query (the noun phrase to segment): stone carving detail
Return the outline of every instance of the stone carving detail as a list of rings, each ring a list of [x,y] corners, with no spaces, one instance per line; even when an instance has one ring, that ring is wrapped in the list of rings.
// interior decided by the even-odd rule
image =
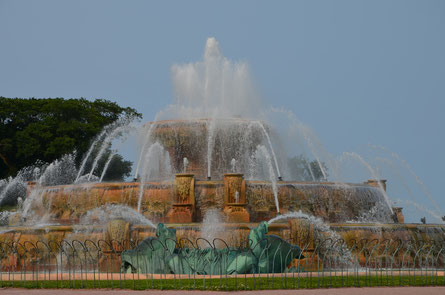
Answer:
[[[167,215],[167,220],[171,223],[189,223],[193,222],[195,207],[194,179],[194,175],[190,174],[180,173],[182,174],[177,174],[174,183],[174,192],[172,208]]]
[[[226,216],[227,222],[249,222],[250,218],[249,214],[246,208],[246,184],[243,178],[243,174],[237,173],[229,173],[224,175],[225,197],[225,205],[224,212]]]

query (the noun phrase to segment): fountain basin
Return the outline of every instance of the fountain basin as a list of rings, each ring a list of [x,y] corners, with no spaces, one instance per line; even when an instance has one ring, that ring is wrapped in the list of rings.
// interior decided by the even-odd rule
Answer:
[[[142,185],[138,182],[108,183],[100,183],[84,185],[69,185],[45,187],[34,187],[34,193],[42,197],[32,204],[35,211],[48,216],[51,222],[62,224],[77,224],[89,211],[111,204],[127,206],[136,210],[140,201],[140,213],[153,222],[174,223],[185,223],[202,222],[204,216],[208,210],[218,210],[224,213],[227,222],[257,222],[269,220],[277,215],[273,190],[270,182],[245,180],[241,174],[226,174],[224,180],[205,180],[195,181],[193,174],[178,174],[174,181],[147,182]],[[368,184],[339,184],[327,182],[317,183],[280,181],[277,184],[281,213],[300,211],[319,218],[328,223],[360,222],[365,217],[369,220],[375,219],[383,223],[392,223],[402,217],[400,209],[395,216],[384,205],[384,197],[379,188]],[[366,216],[370,212],[376,212],[377,216]]]

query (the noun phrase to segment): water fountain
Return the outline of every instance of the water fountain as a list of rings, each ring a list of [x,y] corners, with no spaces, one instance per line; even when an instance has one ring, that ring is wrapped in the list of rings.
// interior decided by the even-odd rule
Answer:
[[[261,110],[245,63],[234,63],[222,56],[216,39],[208,38],[203,62],[172,66],[175,102],[157,115],[155,121],[146,123],[137,132],[142,135],[140,153],[133,182],[103,183],[104,171],[95,176],[95,166],[106,149],[119,134],[130,129],[127,122],[109,127],[97,137],[79,169],[73,166],[73,156],[68,156],[46,168],[37,182],[29,182],[23,205],[14,213],[4,214],[3,226],[0,230],[0,241],[34,241],[38,239],[59,241],[72,238],[97,241],[119,236],[136,241],[155,235],[155,223],[162,223],[174,230],[177,238],[219,237],[214,232],[224,233],[224,240],[235,247],[248,236],[250,230],[262,222],[271,220],[267,231],[297,244],[306,239],[310,244],[323,231],[330,236],[349,240],[363,237],[384,239],[389,237],[412,238],[425,237],[443,239],[445,226],[436,224],[405,224],[401,207],[393,208],[386,192],[386,180],[378,179],[378,175],[362,183],[352,183],[327,180],[328,174],[320,155],[324,154],[315,148],[317,144],[305,128],[294,128],[293,132],[302,131],[302,139],[311,150],[322,174],[320,181],[316,181],[313,169],[308,165],[313,182],[298,181],[298,175],[292,175],[287,167],[285,146],[289,149],[286,139],[280,135],[279,129],[267,117],[271,114]],[[11,187],[26,187],[26,183],[18,178],[1,185],[1,198],[5,197]],[[90,171],[84,171],[84,166],[94,146],[102,143]],[[345,155],[357,159],[372,170],[359,155],[351,153]],[[63,180],[64,186],[54,180],[61,176],[72,180]],[[106,169],[115,152],[113,150],[106,162]],[[36,220],[44,220],[45,224],[35,227]],[[335,167],[326,162],[335,175]]]

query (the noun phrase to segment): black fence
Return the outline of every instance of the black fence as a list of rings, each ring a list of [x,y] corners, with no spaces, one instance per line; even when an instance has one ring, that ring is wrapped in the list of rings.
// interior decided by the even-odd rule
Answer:
[[[321,240],[295,248],[284,241],[273,244],[267,239],[243,248],[231,248],[225,241],[218,239],[211,241],[200,239],[193,241],[186,239],[160,241],[155,238],[143,241],[96,241],[86,240],[21,242],[23,243],[7,242],[0,243],[0,287],[89,288],[175,289],[201,289],[224,290],[292,288],[308,288],[362,286],[445,285],[445,241],[359,240],[348,241],[327,239]],[[246,245],[253,244],[246,241]]]

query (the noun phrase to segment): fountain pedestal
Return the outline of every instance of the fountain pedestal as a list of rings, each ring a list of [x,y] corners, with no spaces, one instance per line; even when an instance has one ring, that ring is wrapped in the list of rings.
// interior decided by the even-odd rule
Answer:
[[[193,222],[195,207],[194,179],[194,174],[181,173],[176,175],[174,182],[174,199],[172,204],[172,208],[167,214],[167,220],[171,223],[189,223]]]
[[[225,197],[225,203],[224,212],[226,216],[226,222],[234,222],[238,223],[243,222],[250,222],[250,216],[246,208],[246,184],[243,178],[243,174],[239,173],[228,173],[224,175]]]
[[[121,255],[122,251],[130,248],[131,227],[130,223],[121,218],[117,218],[109,221],[106,227],[105,238],[102,251],[103,255],[99,258],[98,265],[100,271],[107,272],[119,272],[121,264]]]

